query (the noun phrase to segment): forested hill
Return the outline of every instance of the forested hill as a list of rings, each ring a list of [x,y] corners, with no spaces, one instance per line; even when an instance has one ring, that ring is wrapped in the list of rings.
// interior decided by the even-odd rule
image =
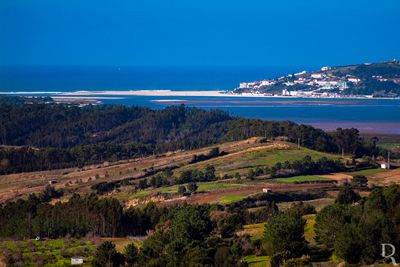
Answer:
[[[310,126],[300,125],[290,122],[270,122],[252,119],[235,118],[222,111],[214,110],[207,111],[201,109],[178,106],[169,107],[162,110],[152,110],[147,108],[104,105],[79,107],[70,105],[52,104],[4,104],[0,105],[0,163],[0,173],[5,173],[69,167],[101,162],[106,160],[113,161],[180,149],[193,149],[221,142],[245,139],[252,136],[265,136],[269,138],[283,136],[296,143],[298,138],[303,146],[321,151],[332,152],[337,152],[343,149],[348,153],[358,153],[362,147],[358,133],[355,129],[339,132],[335,135],[331,135]]]

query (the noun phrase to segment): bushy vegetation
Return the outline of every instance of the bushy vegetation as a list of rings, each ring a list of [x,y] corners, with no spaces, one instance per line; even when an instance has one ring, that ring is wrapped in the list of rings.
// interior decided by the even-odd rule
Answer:
[[[212,148],[207,154],[194,155],[190,163],[195,163],[203,161],[220,156],[224,155],[227,153],[225,152],[221,152],[219,151],[219,147],[214,147],[216,148]]]
[[[268,221],[265,227],[263,246],[268,255],[271,256],[271,266],[278,266],[283,263],[284,260],[300,257],[307,252],[307,245],[304,236],[305,221],[300,214],[292,212],[287,212],[274,217]]]
[[[314,162],[310,156],[306,156],[302,159],[291,162],[287,161],[283,163],[278,163],[273,166],[270,171],[272,177],[285,177],[299,175],[308,175],[329,173],[334,172],[341,171],[345,169],[343,164],[338,160],[332,160],[325,157],[319,159]]]
[[[85,240],[81,240],[70,238],[66,238],[62,239],[42,240],[39,241],[33,240],[6,241],[0,242],[0,256],[7,265],[8,266],[69,266],[71,262],[71,257],[78,256],[83,258],[84,262],[84,266],[89,266],[96,248],[92,242]]]
[[[214,166],[210,165],[207,165],[205,170],[203,171],[205,172],[196,169],[188,170],[183,171],[180,175],[176,180],[176,184],[181,184],[193,182],[205,182],[212,181],[216,180],[215,170]]]
[[[381,252],[381,243],[389,243],[397,247],[399,246],[399,224],[398,213],[400,206],[400,185],[394,185],[383,189],[376,189],[366,198],[362,200],[356,205],[352,205],[359,197],[354,197],[355,193],[347,186],[343,189],[342,196],[338,197],[338,202],[325,208],[316,216],[316,225],[317,241],[335,252],[335,254],[349,263],[354,264],[358,263],[367,264],[371,264],[378,260],[382,260]]]
[[[259,176],[265,175],[272,178],[287,177],[291,177],[303,175],[307,175],[322,174],[341,171],[346,170],[345,166],[341,161],[332,159],[325,157],[320,158],[314,161],[310,156],[305,156],[303,159],[299,160],[280,162],[277,163],[270,168],[268,166],[264,168],[258,167],[253,169],[249,169],[246,178],[252,180]],[[308,179],[311,181],[324,180],[322,177],[318,179]],[[308,181],[305,178],[304,181]]]
[[[317,191],[309,190],[311,191],[299,192],[272,192],[259,194],[252,196],[250,196],[240,201],[228,205],[229,208],[233,210],[235,209],[252,208],[257,207],[264,206],[271,202],[276,203],[284,202],[303,201],[316,199],[325,197],[327,192],[321,191]]]

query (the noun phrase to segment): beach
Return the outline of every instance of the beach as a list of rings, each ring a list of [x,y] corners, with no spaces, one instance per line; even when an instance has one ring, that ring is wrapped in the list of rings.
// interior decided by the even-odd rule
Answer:
[[[99,95],[125,96],[179,96],[200,97],[204,97],[227,96],[234,96],[234,94],[229,94],[222,91],[213,91],[209,90],[205,91],[183,91],[161,90],[129,90],[125,91],[85,91],[65,92],[60,95],[70,95],[77,96],[82,95],[86,96]]]

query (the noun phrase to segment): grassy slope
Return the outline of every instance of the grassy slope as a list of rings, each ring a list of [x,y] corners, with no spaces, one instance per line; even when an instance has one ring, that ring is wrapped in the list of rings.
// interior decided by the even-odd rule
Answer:
[[[242,194],[244,195],[227,196],[221,196],[218,200],[217,202],[223,204],[228,204],[240,201],[249,196],[246,194]]]
[[[137,191],[136,193],[129,194],[121,192],[115,196],[120,199],[125,199],[142,198],[150,195],[156,193],[177,193],[179,185],[174,185],[172,186],[166,186],[154,189],[155,188],[148,188],[144,190]],[[211,182],[201,182],[197,183],[198,187],[198,192],[205,192],[218,190],[230,188],[236,188],[246,186],[246,184],[242,184],[228,181],[213,181]],[[182,186],[187,186],[187,184],[182,184]]]
[[[378,146],[386,149],[400,149],[400,143],[383,143],[385,144],[381,144]]]
[[[248,169],[252,168],[269,166],[270,167],[279,162],[292,161],[300,159],[308,155],[315,159],[323,157],[332,158],[338,158],[337,156],[312,150],[304,148],[299,149],[294,144],[282,142],[274,142],[267,145],[262,144],[255,148],[245,149],[220,157],[197,163],[184,166],[174,171],[178,174],[184,170],[195,168],[200,169],[204,169],[209,164],[213,165],[216,168],[217,174],[226,174],[233,175],[236,171],[243,175],[247,173]]]
[[[268,256],[262,256],[250,255],[244,257],[244,261],[247,262],[249,267],[264,267],[269,266],[270,257]]]
[[[182,166],[174,170],[175,175],[179,175],[183,170],[196,168],[202,170],[209,164],[215,165],[217,175],[227,174],[233,175],[238,171],[243,177],[250,168],[271,166],[279,162],[298,160],[308,155],[315,159],[322,157],[337,158],[337,156],[304,148],[298,149],[296,145],[290,143],[278,141],[264,143],[260,143],[260,138],[251,138],[247,140],[219,144],[220,151],[226,151],[226,155],[193,164],[189,163],[193,156],[208,153],[212,147],[189,151],[179,151],[172,153],[168,153],[161,157],[150,157],[130,162],[115,163],[111,166],[101,165],[86,167],[82,170],[71,169],[67,170],[59,170],[44,172],[38,172],[0,176],[0,202],[12,199],[36,192],[42,191],[50,179],[55,179],[59,182],[54,185],[58,188],[67,187],[78,193],[89,193],[91,185],[106,181],[117,181],[128,177],[132,178],[144,173],[144,169],[155,168],[164,168],[168,166]],[[126,188],[119,193],[116,193],[116,197],[122,200],[144,197],[154,192],[171,193],[177,192],[178,186],[173,186],[154,189],[148,189],[134,193],[131,188]],[[213,182],[209,183],[199,183],[199,191],[212,191],[250,185],[239,184],[235,182],[224,183]],[[228,198],[220,201],[227,203],[240,199]],[[100,178],[94,179],[98,173]]]
[[[229,154],[193,164],[186,164],[179,168],[174,170],[174,175],[179,176],[182,171],[192,169],[204,170],[209,163],[216,168],[217,175],[229,174],[232,175],[236,172],[240,172],[243,177],[250,168],[272,166],[279,162],[283,162],[287,160],[292,161],[300,159],[307,155],[315,159],[323,157],[334,158],[339,158],[335,155],[319,152],[304,148],[298,148],[293,144],[285,142],[253,143],[247,143],[242,141],[237,143],[232,142],[227,145],[220,145]],[[239,183],[234,180],[228,180],[208,182],[202,182],[198,183],[198,192],[208,192],[243,187],[254,184],[257,181],[247,181],[243,181]],[[121,192],[115,196],[122,200],[126,200],[136,198],[142,198],[155,193],[177,193],[179,185],[155,188],[150,188],[133,193]],[[273,180],[280,182],[296,182],[319,181],[330,180],[327,178],[316,176],[298,176],[291,178],[278,178]],[[225,204],[238,201],[247,196],[238,194],[234,196],[222,196],[217,202]],[[194,151],[193,154],[201,154]]]
[[[298,176],[283,178],[277,178],[271,179],[274,181],[286,183],[299,182],[309,182],[322,181],[326,181],[331,180],[331,179],[314,175],[306,175],[302,176]]]
[[[333,198],[323,198],[319,199],[311,200],[307,201],[303,201],[304,203],[309,204],[315,207],[316,211],[318,212],[324,208],[325,207],[334,203],[335,199]],[[286,210],[292,206],[292,205],[297,202],[284,202],[280,203],[277,203],[279,209],[283,211]]]
[[[265,223],[259,223],[257,224],[253,224],[245,225],[244,224],[242,233],[244,234],[248,234],[251,238],[251,240],[261,240],[263,236],[265,227]]]

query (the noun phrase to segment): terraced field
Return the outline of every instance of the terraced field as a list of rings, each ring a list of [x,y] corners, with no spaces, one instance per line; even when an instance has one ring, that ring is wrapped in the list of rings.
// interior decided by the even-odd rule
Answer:
[[[192,169],[203,170],[209,163],[215,167],[217,176],[234,175],[237,171],[242,177],[241,181],[226,180],[199,184],[198,192],[213,193],[212,202],[230,203],[239,200],[244,197],[262,191],[262,187],[269,186],[270,183],[260,183],[249,181],[244,181],[244,176],[250,168],[271,166],[279,162],[298,160],[307,155],[315,159],[323,157],[339,158],[335,155],[327,154],[300,147],[290,143],[280,141],[262,142],[262,138],[251,138],[246,140],[226,143],[218,145],[219,150],[224,152],[224,155],[195,163],[190,163],[195,155],[206,155],[214,146],[188,151],[178,151],[166,153],[161,155],[113,163],[106,162],[102,164],[87,166],[81,168],[14,174],[0,176],[0,203],[25,196],[31,193],[40,192],[51,180],[56,189],[63,188],[67,194],[92,192],[91,186],[101,182],[119,181],[125,179],[133,180],[142,178],[147,170],[160,170],[167,167],[173,167],[175,177],[185,170]],[[155,189],[151,188],[137,191],[123,187],[117,192],[112,192],[111,195],[123,201],[147,197],[152,194],[163,193],[175,194],[179,187],[175,185]],[[326,178],[314,177],[298,177],[293,180],[275,180],[281,182],[291,183],[295,181],[319,181],[326,180]],[[219,196],[217,192],[222,192]]]

